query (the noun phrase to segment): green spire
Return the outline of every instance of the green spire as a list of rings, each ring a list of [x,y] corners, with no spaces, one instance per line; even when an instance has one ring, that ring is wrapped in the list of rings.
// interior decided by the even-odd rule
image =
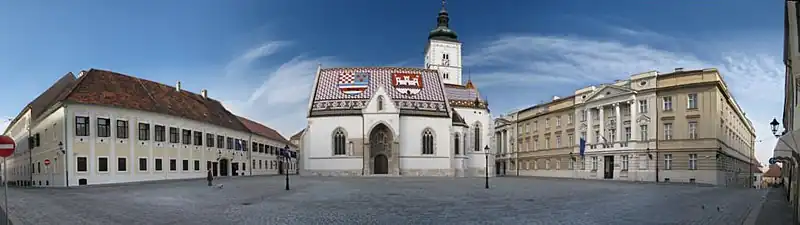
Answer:
[[[449,15],[446,9],[445,4],[446,4],[445,0],[442,0],[442,8],[439,13],[437,18],[438,24],[437,22],[437,27],[430,31],[429,35],[429,39],[434,39],[439,40],[459,42],[458,41],[456,32],[449,28]]]

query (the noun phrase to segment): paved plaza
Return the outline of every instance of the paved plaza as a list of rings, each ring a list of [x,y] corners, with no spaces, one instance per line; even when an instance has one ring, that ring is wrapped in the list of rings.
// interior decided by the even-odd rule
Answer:
[[[540,224],[546,225],[587,224],[639,225],[646,224],[741,224],[753,206],[758,205],[765,191],[761,190],[683,185],[643,184],[619,182],[508,177],[491,179],[491,189],[484,189],[483,178],[403,178],[381,177],[359,178],[315,177],[292,177],[292,191],[285,191],[283,177],[268,177],[244,177],[219,180],[225,187],[221,189],[205,186],[204,180],[179,181],[113,186],[66,189],[11,189],[9,194],[10,214],[17,224],[103,224],[296,224],[300,225],[327,224]]]

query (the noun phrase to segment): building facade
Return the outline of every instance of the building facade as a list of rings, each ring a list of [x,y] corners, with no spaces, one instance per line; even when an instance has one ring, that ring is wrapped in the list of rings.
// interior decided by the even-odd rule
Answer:
[[[800,120],[798,107],[800,107],[800,88],[798,88],[800,76],[793,68],[799,68],[800,64],[800,25],[798,21],[800,17],[800,4],[795,0],[788,0],[784,2],[784,39],[783,60],[785,67],[785,88],[783,114],[781,122],[775,121],[771,123],[773,132],[778,139],[778,141],[773,152],[773,158],[784,167],[780,171],[780,178],[768,178],[771,179],[780,179],[789,195],[789,200],[793,206],[794,212],[793,217],[796,224],[800,219],[800,186],[800,145],[800,141],[797,141],[800,136],[800,132],[795,131],[800,127]],[[772,176],[776,174],[767,172]]]
[[[554,97],[551,101],[514,112],[511,116],[495,119],[496,130],[494,137],[495,143],[502,149],[510,149],[513,153],[506,158],[499,158],[497,164],[508,165],[504,170],[519,170],[514,172],[522,176],[566,177],[584,179],[605,179],[637,181],[679,182],[750,186],[749,171],[754,148],[755,134],[751,124],[729,93],[721,75],[714,69],[684,71],[679,68],[674,72],[663,74],[653,71],[632,75],[627,79],[608,84],[586,87],[575,91],[573,95],[566,97]],[[581,139],[585,140],[585,147],[581,154]]]
[[[309,104],[308,125],[302,133],[301,173],[328,176],[348,175],[353,176],[380,174],[403,176],[483,176],[493,173],[487,159],[492,127],[487,101],[481,97],[472,81],[462,82],[461,44],[455,32],[449,28],[449,14],[443,6],[437,18],[437,26],[428,34],[428,43],[425,49],[425,68],[369,67],[335,68],[320,68],[317,73]]]
[[[278,150],[290,144],[287,140],[271,129],[250,120],[231,114],[217,101],[208,97],[207,91],[197,94],[181,89],[180,82],[174,87],[109,71],[91,69],[81,72],[77,78],[70,73],[66,75],[22,110],[4,133],[14,138],[18,144],[15,154],[8,159],[9,179],[14,184],[36,186],[73,186],[174,179],[205,178],[209,169],[216,176],[241,176],[271,174],[278,173]]]

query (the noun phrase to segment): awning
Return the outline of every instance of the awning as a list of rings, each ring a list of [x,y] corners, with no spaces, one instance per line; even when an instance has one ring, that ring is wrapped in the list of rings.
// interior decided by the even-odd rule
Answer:
[[[776,145],[774,150],[773,157],[790,158],[793,156],[792,151],[797,152],[794,154],[800,153],[798,150],[800,150],[800,131],[790,131],[780,137]]]

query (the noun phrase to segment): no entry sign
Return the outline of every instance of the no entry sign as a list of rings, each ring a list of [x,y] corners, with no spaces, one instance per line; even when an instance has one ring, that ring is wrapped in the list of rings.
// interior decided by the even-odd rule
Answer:
[[[44,164],[47,166],[51,164],[49,163],[51,163],[49,159],[45,159],[44,162]]]
[[[4,158],[12,155],[15,150],[16,145],[14,140],[11,137],[3,135],[1,136],[0,137],[0,157]]]

